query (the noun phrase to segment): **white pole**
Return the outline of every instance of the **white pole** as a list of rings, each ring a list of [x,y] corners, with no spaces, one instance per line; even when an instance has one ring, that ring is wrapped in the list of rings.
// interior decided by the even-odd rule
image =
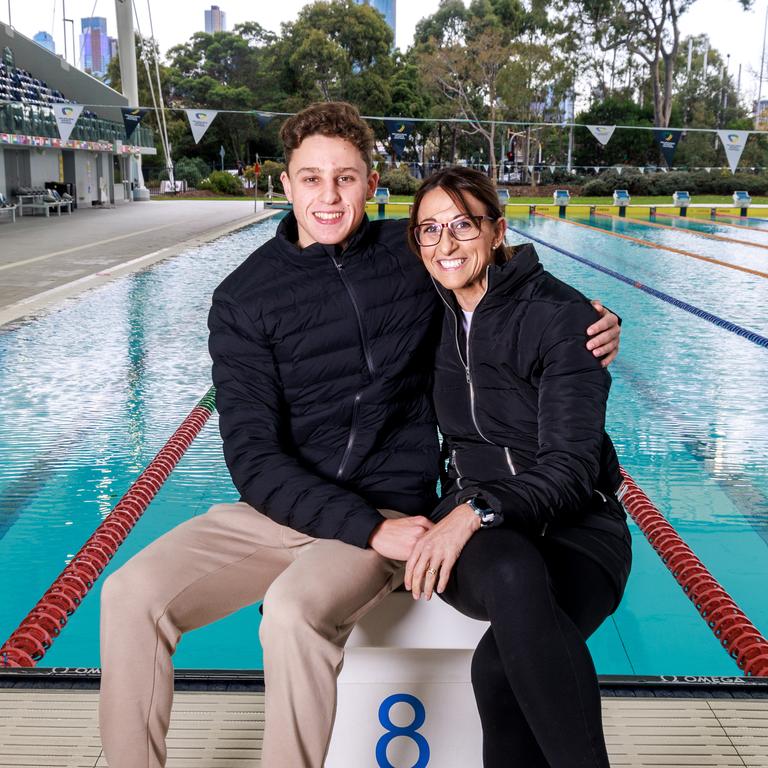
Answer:
[[[764,26],[764,33],[761,57],[761,61],[760,74],[758,84],[758,91],[756,109],[756,119],[760,121],[760,105],[765,59],[766,37],[766,33],[768,30],[768,4],[766,7],[766,14]],[[759,128],[756,123],[756,128]]]
[[[131,0],[115,0],[115,4],[118,35],[118,46],[120,66],[120,71],[123,95],[128,99],[128,107],[139,107],[137,67],[136,63],[134,30],[133,23],[133,10]],[[149,191],[145,186],[141,165],[141,155],[131,157],[131,169],[137,183],[137,187],[133,193],[133,200],[149,200]]]

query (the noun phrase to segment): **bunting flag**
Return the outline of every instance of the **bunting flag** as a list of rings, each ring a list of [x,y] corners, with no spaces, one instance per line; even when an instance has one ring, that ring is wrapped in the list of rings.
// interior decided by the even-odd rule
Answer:
[[[599,125],[588,125],[586,126],[595,138],[604,146],[608,144],[615,130],[615,125],[611,126]]]
[[[556,169],[556,166],[554,165],[550,165],[552,166],[549,166],[550,173],[554,174]]]
[[[601,166],[594,166],[594,171],[599,174]]]
[[[126,108],[121,108],[126,134],[126,140],[130,140],[130,139],[136,128],[140,123],[145,115],[149,112],[149,109],[139,108]]]
[[[645,168],[643,167],[638,167],[638,171],[642,174],[644,174],[645,170]]]
[[[743,130],[718,130],[717,133],[724,148],[729,166],[734,175],[749,136],[749,131]]]
[[[205,133],[219,112],[216,110],[190,109],[184,109],[186,113],[195,143],[199,143]]]
[[[61,140],[67,141],[68,140],[83,109],[83,105],[75,104],[55,103],[52,105]]]
[[[705,170],[708,174],[711,173],[711,167],[706,167]]]
[[[676,129],[654,129],[654,136],[660,147],[668,167],[672,166],[673,160],[677,146],[682,135],[682,130]]]
[[[393,151],[396,157],[400,158],[404,152],[405,146],[413,128],[413,122],[402,120],[384,120],[388,132]]]
[[[273,119],[273,115],[264,112],[256,111],[255,112],[259,125],[262,129]]]
[[[619,176],[622,175],[623,169],[623,167],[619,166],[615,169]]]

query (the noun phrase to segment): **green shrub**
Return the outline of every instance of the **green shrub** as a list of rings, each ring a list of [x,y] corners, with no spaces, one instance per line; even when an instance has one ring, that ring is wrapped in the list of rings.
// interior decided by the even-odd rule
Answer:
[[[205,161],[198,157],[191,158],[187,157],[182,157],[176,163],[174,169],[174,175],[177,180],[186,180],[189,186],[194,187],[198,187],[202,179],[206,178],[211,170]]]
[[[412,195],[417,191],[421,183],[420,181],[411,175],[405,165],[401,165],[400,167],[386,171],[382,174],[379,182],[379,186],[389,188],[390,193],[396,195]]]
[[[210,188],[222,195],[242,196],[246,193],[238,177],[224,171],[214,171],[209,175],[208,180],[210,184]]]
[[[261,170],[258,179],[258,189],[262,191],[267,191],[268,187],[268,177],[272,176],[273,190],[280,193],[284,192],[280,177],[285,169],[285,164],[267,160],[261,164]]]

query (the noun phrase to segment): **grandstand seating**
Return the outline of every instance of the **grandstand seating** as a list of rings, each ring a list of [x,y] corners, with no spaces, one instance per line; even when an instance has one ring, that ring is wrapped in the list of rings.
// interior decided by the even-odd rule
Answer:
[[[11,66],[0,60],[0,133],[14,133],[57,138],[59,133],[51,107],[56,103],[70,102],[61,91],[49,87],[46,82],[34,77],[26,70]],[[101,119],[91,111],[84,108],[71,135],[72,139],[90,141],[106,141],[125,140],[124,126],[120,123]],[[145,126],[139,126],[131,142],[146,146],[154,146],[151,130]]]

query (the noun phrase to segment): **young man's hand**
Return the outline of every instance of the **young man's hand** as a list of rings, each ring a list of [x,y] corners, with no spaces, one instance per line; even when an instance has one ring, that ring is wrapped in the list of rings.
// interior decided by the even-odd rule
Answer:
[[[607,309],[597,300],[592,300],[591,304],[601,316],[599,320],[590,326],[587,330],[587,334],[590,338],[587,343],[587,349],[593,352],[594,356],[601,358],[602,366],[606,367],[615,360],[618,354],[620,341],[620,327],[618,317]]]
[[[424,516],[408,516],[401,518],[385,520],[375,528],[369,540],[369,546],[382,556],[391,559],[404,561],[408,560],[418,540],[435,525]]]

